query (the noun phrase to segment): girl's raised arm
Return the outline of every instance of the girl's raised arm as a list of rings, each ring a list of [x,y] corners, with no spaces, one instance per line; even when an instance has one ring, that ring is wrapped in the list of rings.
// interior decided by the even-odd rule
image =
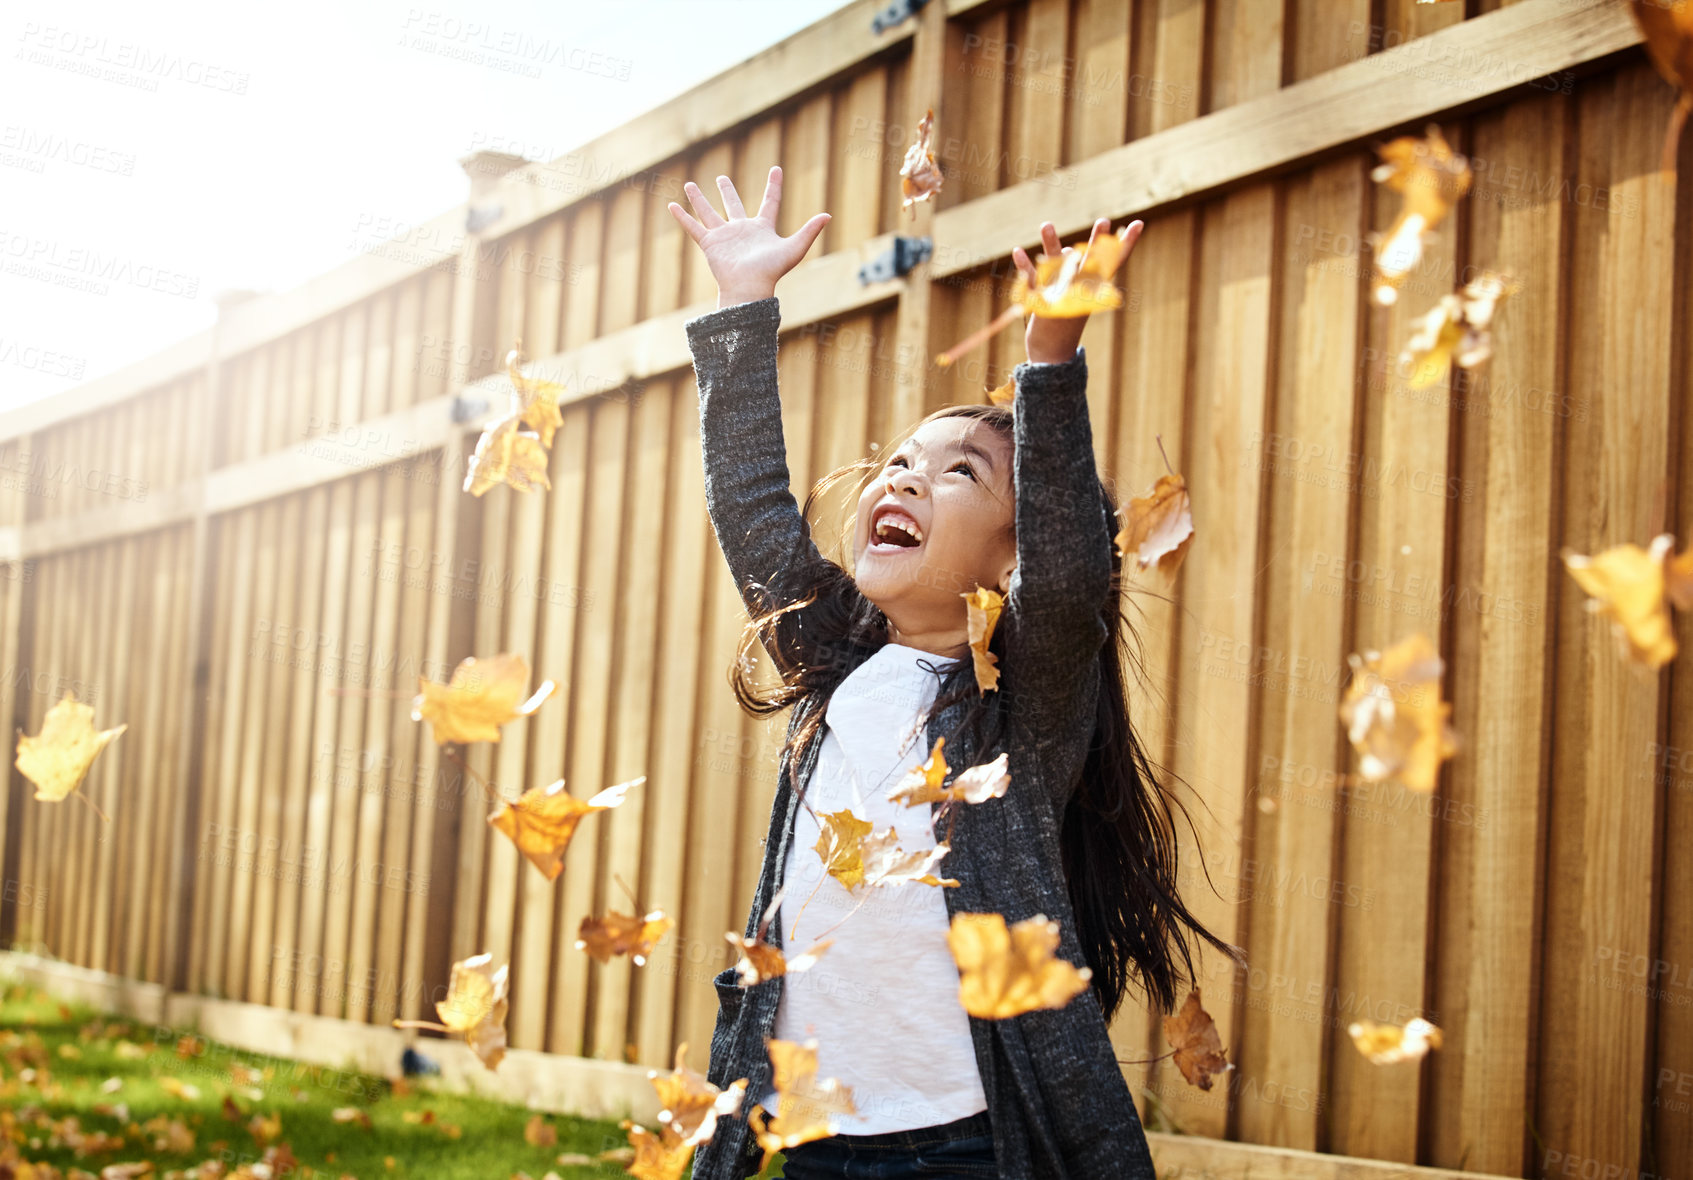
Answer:
[[[685,324],[699,389],[705,496],[707,511],[742,598],[753,611],[789,603],[803,594],[828,562],[816,547],[790,488],[777,379],[777,343],[780,314],[774,291],[777,280],[801,260],[830,216],[817,214],[789,238],[779,236],[774,228],[781,197],[781,168],[773,166],[757,217],[748,218],[729,178],[717,177],[729,218],[720,217],[691,181],[683,188],[699,217],[697,221],[673,202],[668,207],[703,252],[719,288],[719,308]],[[773,597],[760,602],[748,592],[752,582],[764,586]]]

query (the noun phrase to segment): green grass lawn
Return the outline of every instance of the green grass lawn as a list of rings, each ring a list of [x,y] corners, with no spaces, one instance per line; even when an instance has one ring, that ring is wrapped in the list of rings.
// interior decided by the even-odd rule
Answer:
[[[62,1003],[31,987],[13,982],[0,990],[0,1176],[8,1160],[50,1164],[69,1177],[97,1177],[110,1166],[148,1160],[154,1178],[264,1177],[265,1148],[284,1143],[299,1165],[289,1176],[339,1179],[502,1180],[521,1172],[539,1180],[550,1170],[563,1180],[625,1175],[621,1162],[559,1163],[562,1153],[592,1156],[626,1146],[626,1134],[616,1123],[553,1115],[541,1116],[558,1138],[550,1147],[531,1146],[524,1134],[534,1112],[488,1099],[429,1091],[424,1083],[396,1088],[386,1079],[261,1056],[199,1037],[181,1041],[179,1030],[161,1030]],[[288,1171],[273,1154],[271,1176]]]

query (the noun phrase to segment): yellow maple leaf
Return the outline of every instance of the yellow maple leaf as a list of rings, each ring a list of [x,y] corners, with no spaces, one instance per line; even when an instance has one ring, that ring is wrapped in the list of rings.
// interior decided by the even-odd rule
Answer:
[[[1121,308],[1124,295],[1110,280],[1125,253],[1128,225],[1116,234],[1104,234],[1095,239],[1090,246],[1076,247],[1057,256],[1044,256],[1035,260],[1036,280],[1033,285],[1020,271],[1010,297],[1026,314],[1049,318],[1073,318]]]
[[[1367,1020],[1350,1023],[1348,1032],[1359,1051],[1375,1064],[1392,1064],[1402,1061],[1420,1059],[1432,1049],[1441,1047],[1442,1035],[1440,1029],[1421,1018],[1414,1018],[1401,1027]]]
[[[1399,357],[1400,365],[1414,365],[1409,381],[1412,388],[1423,388],[1445,378],[1453,362],[1469,370],[1491,357],[1491,326],[1498,302],[1520,288],[1520,283],[1507,275],[1485,270],[1473,279],[1457,294],[1444,294],[1436,305],[1418,321],[1418,326]]]
[[[1078,968],[1054,954],[1060,942],[1058,924],[1041,914],[1008,927],[1002,914],[995,913],[966,913],[953,915],[947,941],[960,971],[959,999],[968,1014],[987,1019],[1003,1019],[1034,1010],[1060,1008],[1087,989],[1092,970],[1086,967]]]
[[[1426,793],[1434,791],[1440,764],[1456,751],[1456,737],[1447,721],[1452,705],[1440,700],[1440,680],[1443,664],[1426,635],[1417,632],[1382,652],[1368,651],[1347,656],[1354,675],[1339,708],[1340,718],[1361,758],[1360,771],[1369,782],[1397,778],[1406,788]]]
[[[856,1114],[851,1088],[834,1078],[817,1081],[817,1040],[800,1043],[766,1038],[767,1051],[773,1066],[772,1086],[777,1093],[777,1108],[773,1118],[761,1106],[755,1106],[747,1121],[764,1153],[759,1171],[766,1169],[774,1153],[837,1134],[839,1116]]]
[[[420,676],[421,693],[413,699],[412,720],[428,722],[438,746],[449,742],[500,741],[499,726],[536,711],[557,687],[551,679],[544,681],[527,700],[520,700],[530,672],[522,655],[503,653],[487,659],[467,658],[456,667],[448,684],[443,685]]]
[[[866,836],[861,843],[863,869],[862,884],[871,888],[896,886],[908,883],[924,884],[939,887],[958,887],[961,883],[955,879],[936,877],[932,871],[950,850],[948,843],[940,842],[927,849],[907,851],[900,847],[896,830],[891,826],[881,832]]]
[[[506,371],[521,402],[519,421],[534,430],[542,448],[550,449],[556,430],[563,422],[559,401],[564,389],[563,384],[526,376],[519,369],[521,358],[520,347],[515,347],[506,356]]]
[[[659,910],[640,917],[611,911],[602,919],[586,916],[581,921],[575,947],[586,952],[601,963],[606,963],[615,955],[629,954],[634,965],[644,965],[648,954],[674,923]]]
[[[1013,403],[1015,399],[1015,378],[1008,378],[1003,384],[996,388],[989,390],[987,395],[990,403],[1008,405]]]
[[[978,688],[982,693],[996,689],[999,676],[997,655],[989,650],[989,643],[1003,609],[1003,596],[991,588],[979,587],[974,592],[960,592],[966,601],[968,636]]]
[[[933,109],[929,109],[916,128],[916,140],[908,147],[900,169],[902,200],[902,209],[914,209],[915,203],[937,196],[942,187],[943,179],[930,143],[934,117]]]
[[[711,1141],[718,1118],[736,1116],[749,1081],[743,1077],[721,1090],[701,1074],[688,1068],[685,1059],[687,1045],[684,1041],[677,1048],[674,1069],[669,1075],[649,1070],[649,1080],[654,1087],[661,1105],[658,1118],[663,1128],[671,1133],[684,1145],[695,1146]]]
[[[127,729],[127,723],[102,731],[96,731],[92,724],[95,709],[77,701],[74,692],[67,691],[61,699],[46,712],[40,732],[33,736],[19,734],[16,751],[16,768],[36,786],[35,800],[58,802],[77,791],[99,753]]]
[[[726,936],[739,955],[735,964],[738,986],[749,987],[771,978],[787,974],[801,972],[813,966],[832,943],[832,939],[815,943],[804,952],[791,960],[786,959],[782,951],[764,942],[762,929],[757,937],[750,939],[730,931]]]
[[[447,996],[435,1005],[442,1022],[395,1020],[392,1025],[397,1028],[426,1028],[463,1035],[468,1045],[488,1069],[493,1070],[504,1057],[507,1045],[505,1024],[509,1006],[507,996],[509,964],[490,971],[492,955],[486,952],[453,964]]]
[[[549,457],[539,435],[521,430],[524,420],[524,410],[487,423],[467,464],[463,489],[476,497],[503,483],[525,493],[536,487],[551,490],[551,485],[547,472]]]
[[[1665,600],[1673,585],[1677,597],[1686,594],[1687,554],[1674,559],[1674,577],[1666,577],[1666,557],[1675,543],[1672,534],[1659,534],[1646,549],[1628,542],[1590,557],[1576,554],[1566,548],[1559,553],[1572,577],[1589,596],[1586,608],[1612,620],[1613,629],[1629,657],[1655,670],[1672,660],[1679,651]]]
[[[1399,137],[1379,149],[1381,161],[1372,172],[1372,179],[1403,195],[1403,207],[1386,234],[1372,232],[1367,239],[1374,250],[1376,282],[1373,295],[1378,304],[1389,305],[1397,301],[1399,286],[1421,260],[1424,237],[1445,218],[1453,205],[1468,191],[1473,176],[1466,157],[1453,151],[1436,124],[1428,124],[1425,137]]]
[[[1126,559],[1132,554],[1140,571],[1156,568],[1172,579],[1183,561],[1194,532],[1190,498],[1183,477],[1177,473],[1168,473],[1159,477],[1154,486],[1141,496],[1133,497],[1124,511],[1124,525],[1115,540],[1120,555]]]
[[[859,819],[849,808],[819,815],[821,834],[814,847],[829,874],[849,890],[854,888],[862,881],[864,873],[862,845],[864,839],[873,829],[873,824]]]
[[[626,1119],[619,1124],[626,1130],[632,1153],[625,1173],[640,1180],[680,1180],[696,1149],[694,1145],[686,1143],[667,1128],[662,1128],[657,1136],[640,1125]]]
[[[629,789],[645,782],[645,775],[607,788],[585,802],[566,793],[563,778],[544,788],[533,788],[514,800],[502,800],[497,810],[488,817],[488,822],[512,840],[522,854],[550,880],[555,880],[562,871],[564,855],[580,820],[589,814],[619,806]]]

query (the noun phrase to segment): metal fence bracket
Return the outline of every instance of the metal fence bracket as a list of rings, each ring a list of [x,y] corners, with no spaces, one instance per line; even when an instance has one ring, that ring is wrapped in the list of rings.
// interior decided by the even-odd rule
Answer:
[[[873,16],[872,27],[873,31],[879,34],[913,16],[926,4],[928,0],[895,0]]]
[[[895,236],[893,247],[859,268],[858,277],[861,285],[890,280],[905,275],[918,264],[929,259],[932,254],[933,243],[930,237],[917,237]]]

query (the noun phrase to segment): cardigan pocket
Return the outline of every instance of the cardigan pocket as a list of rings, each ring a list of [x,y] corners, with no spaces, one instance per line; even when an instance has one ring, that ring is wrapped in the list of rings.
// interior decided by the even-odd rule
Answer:
[[[712,1034],[710,1054],[713,1067],[723,1062],[723,1068],[733,1071],[739,1064],[729,1062],[737,1039],[736,1032],[745,998],[744,989],[738,985],[736,969],[732,966],[714,976],[713,982],[719,998],[719,1011]]]

